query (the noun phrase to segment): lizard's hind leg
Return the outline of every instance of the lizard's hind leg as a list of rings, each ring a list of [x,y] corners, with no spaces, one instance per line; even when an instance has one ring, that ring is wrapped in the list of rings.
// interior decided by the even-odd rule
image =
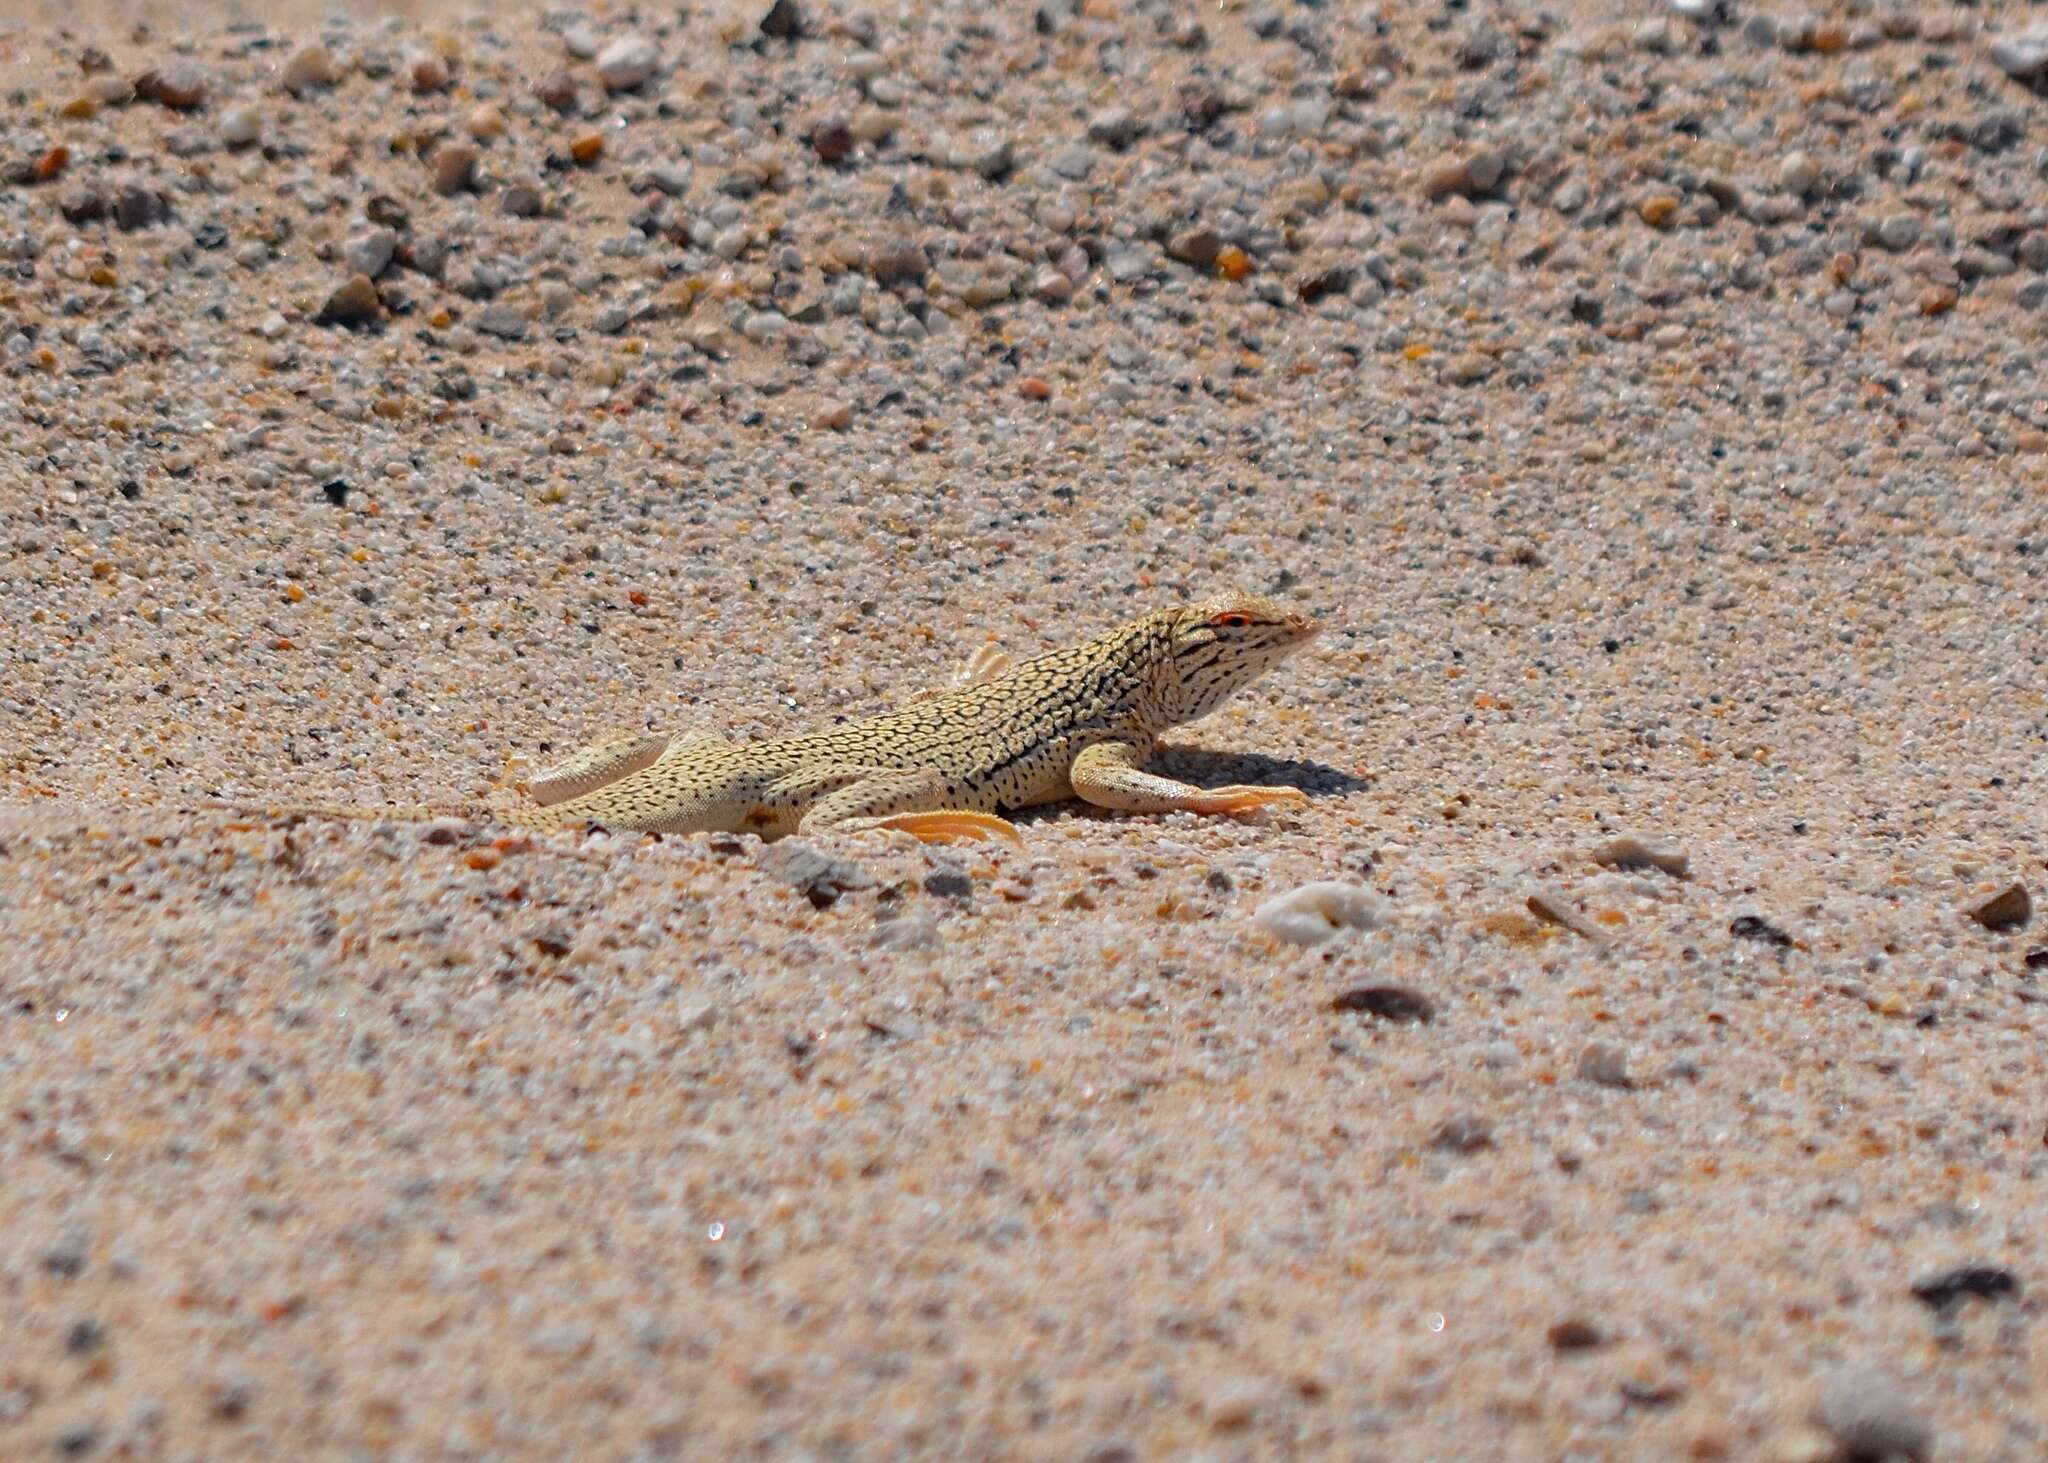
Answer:
[[[707,735],[679,738],[660,733],[619,731],[546,768],[526,785],[528,793],[540,806],[551,806],[595,791],[687,749],[699,748],[721,740]]]
[[[1008,821],[987,812],[945,806],[951,795],[942,775],[929,769],[878,772],[819,798],[803,816],[799,832],[887,830],[904,831],[925,842],[945,843],[1002,839],[1021,845],[1021,837]]]

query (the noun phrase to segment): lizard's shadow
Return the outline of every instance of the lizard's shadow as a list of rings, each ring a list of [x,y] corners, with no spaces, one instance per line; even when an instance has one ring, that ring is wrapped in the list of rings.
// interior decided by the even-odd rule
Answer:
[[[1312,798],[1334,797],[1366,789],[1367,781],[1324,763],[1306,759],[1278,758],[1253,752],[1223,752],[1193,746],[1167,745],[1161,746],[1146,766],[1162,775],[1204,787],[1239,783],[1296,787]]]

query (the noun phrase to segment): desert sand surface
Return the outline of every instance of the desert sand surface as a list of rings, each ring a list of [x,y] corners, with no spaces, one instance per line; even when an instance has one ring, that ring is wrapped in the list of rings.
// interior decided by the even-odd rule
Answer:
[[[0,17],[0,1448],[6,1458],[2042,1459],[2048,1451],[2048,296],[2048,12],[2024,5],[1018,3],[321,7],[13,2]],[[767,738],[893,707],[993,642],[1022,657],[1231,585],[1278,596],[1326,624],[1315,646],[1173,741],[1162,766],[1191,781],[1291,783],[1310,805],[1243,819],[1121,816],[1068,804],[1019,815],[1025,848],[939,848],[886,833],[792,841],[235,815],[210,801],[502,801],[547,760],[620,727]],[[1267,903],[1316,884],[1335,919],[1275,919]]]

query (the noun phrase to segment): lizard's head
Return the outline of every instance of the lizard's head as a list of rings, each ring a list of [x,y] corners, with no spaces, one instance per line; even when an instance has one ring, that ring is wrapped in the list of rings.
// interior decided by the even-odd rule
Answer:
[[[1180,719],[1190,721],[1200,717],[1315,638],[1320,628],[1310,616],[1251,593],[1230,592],[1172,611],[1172,663],[1177,676]]]

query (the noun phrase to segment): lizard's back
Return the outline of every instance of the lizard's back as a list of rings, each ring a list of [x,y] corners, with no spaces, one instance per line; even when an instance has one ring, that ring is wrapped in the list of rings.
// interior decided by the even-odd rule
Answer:
[[[957,806],[982,810],[1023,807],[1069,795],[1067,773],[1076,754],[1095,741],[1150,730],[1144,701],[1152,669],[1146,643],[1151,632],[1142,623],[1121,633],[1044,654],[984,683],[951,691],[902,709],[837,728],[763,744],[756,749],[764,759],[790,767],[829,760],[879,768],[929,768],[944,776]]]

